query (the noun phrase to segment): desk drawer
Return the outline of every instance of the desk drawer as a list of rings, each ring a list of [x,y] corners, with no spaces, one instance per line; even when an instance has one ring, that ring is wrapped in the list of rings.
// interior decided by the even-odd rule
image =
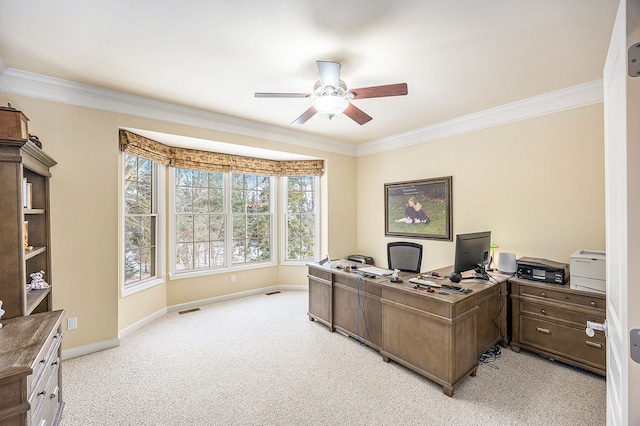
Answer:
[[[581,294],[574,292],[569,292],[546,287],[524,285],[520,285],[520,292],[522,296],[530,296],[559,301],[565,303],[569,303],[592,308],[606,309],[606,301],[604,297],[598,297],[597,295]]]
[[[62,341],[62,334],[57,328],[48,339],[46,343],[42,348],[32,368],[33,372],[27,379],[29,392],[29,398],[31,398],[37,387],[38,387],[47,371],[48,368],[58,356],[58,352]]]
[[[580,327],[586,327],[587,321],[602,323],[605,319],[605,315],[604,311],[592,309],[591,311],[583,308],[582,310],[574,309],[568,309],[566,304],[564,306],[552,303],[547,303],[525,299],[520,299],[519,304],[520,312],[524,313],[548,318],[550,321],[556,319]]]
[[[322,269],[317,268],[309,267],[308,272],[308,274],[314,277],[316,277],[322,280],[327,281],[330,283],[332,280],[332,275],[331,271],[329,271]]]
[[[55,417],[60,401],[60,390],[58,376],[58,372],[60,361],[58,357],[56,357],[50,368],[46,371],[46,375],[42,381],[43,385],[39,387],[31,403],[31,409],[30,413],[32,425],[48,424]]]
[[[603,334],[598,331],[592,339],[585,334],[584,328],[575,328],[554,323],[540,319],[522,315],[520,321],[520,344],[527,345],[592,365],[604,368],[605,362],[606,347],[605,338]]]

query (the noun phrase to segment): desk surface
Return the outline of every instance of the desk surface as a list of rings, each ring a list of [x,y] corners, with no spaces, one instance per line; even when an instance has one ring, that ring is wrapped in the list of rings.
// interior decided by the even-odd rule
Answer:
[[[426,279],[441,285],[453,285],[471,289],[472,293],[464,294],[443,289],[434,288],[434,292],[430,293],[423,289],[415,289],[415,284],[409,282],[409,279],[418,275],[418,274],[400,271],[398,275],[403,279],[403,283],[395,283],[391,282],[389,277],[369,278],[362,278],[365,280],[370,281],[385,287],[400,289],[419,294],[451,303],[457,302],[468,297],[472,297],[480,291],[489,287],[499,284],[508,280],[512,275],[503,274],[497,271],[489,272],[490,280],[472,279],[466,279],[474,275],[473,271],[468,271],[462,274],[464,279],[459,283],[454,283],[447,278],[439,280],[430,278]],[[333,260],[328,264],[320,265],[316,262],[308,265],[329,270],[332,272],[352,276],[356,278],[363,273],[358,269],[348,272],[338,266],[341,265],[353,265],[353,262],[343,259]],[[453,265],[421,273],[425,276],[429,272],[438,272],[441,276],[446,277],[453,272]],[[357,264],[358,268],[363,268],[372,265],[367,265]]]

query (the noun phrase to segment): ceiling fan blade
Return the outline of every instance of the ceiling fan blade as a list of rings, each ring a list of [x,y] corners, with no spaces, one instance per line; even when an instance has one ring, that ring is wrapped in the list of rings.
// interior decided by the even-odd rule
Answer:
[[[330,86],[337,89],[339,87],[340,69],[340,64],[336,62],[326,61],[316,61],[322,87]]]
[[[318,112],[317,111],[315,107],[312,106],[308,109],[293,122],[292,123],[292,124],[297,125],[303,124],[307,121],[314,115]]]
[[[381,97],[393,96],[406,95],[408,94],[408,88],[406,83],[400,83],[396,84],[369,87],[356,89],[349,89],[350,92],[354,93],[354,99],[372,98]]]
[[[302,93],[262,93],[256,92],[255,95],[256,98],[305,98],[310,96],[310,94]]]
[[[372,117],[367,114],[352,104],[350,103],[348,107],[345,109],[344,114],[351,118],[359,124],[362,125],[372,120]]]

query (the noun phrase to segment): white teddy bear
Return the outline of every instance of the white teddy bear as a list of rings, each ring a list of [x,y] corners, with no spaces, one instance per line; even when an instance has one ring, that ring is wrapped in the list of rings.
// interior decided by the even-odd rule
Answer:
[[[30,284],[27,284],[27,291],[36,289],[45,289],[50,287],[50,285],[43,279],[43,275],[46,273],[42,270],[41,271],[30,274],[30,276],[32,280]]]

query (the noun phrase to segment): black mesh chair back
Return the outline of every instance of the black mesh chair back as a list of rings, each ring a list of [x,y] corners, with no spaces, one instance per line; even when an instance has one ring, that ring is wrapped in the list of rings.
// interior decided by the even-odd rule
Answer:
[[[387,244],[388,265],[388,269],[397,269],[402,271],[418,273],[420,272],[422,257],[422,245],[420,244],[409,242],[391,242]]]

